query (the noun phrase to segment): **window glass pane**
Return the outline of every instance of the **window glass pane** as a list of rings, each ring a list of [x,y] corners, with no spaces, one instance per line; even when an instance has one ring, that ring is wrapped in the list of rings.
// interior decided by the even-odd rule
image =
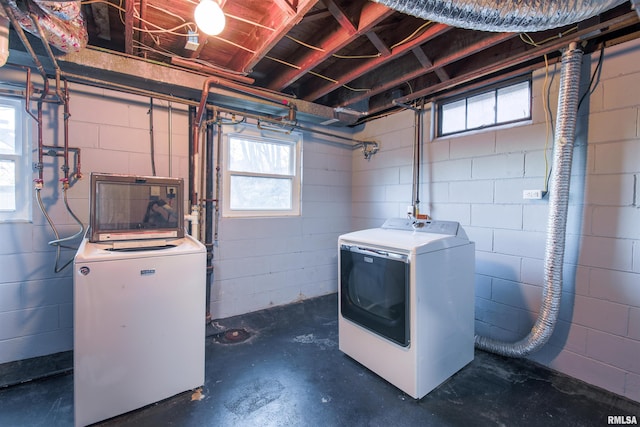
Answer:
[[[16,121],[15,114],[15,110],[12,106],[4,105],[0,105],[0,153],[5,154],[19,154],[19,147],[16,147],[16,142],[15,127]]]
[[[229,149],[229,170],[233,171],[242,172],[272,174],[292,175],[294,166],[293,155],[293,145],[270,142],[255,141],[250,139],[230,138]]]
[[[15,162],[6,160],[0,160],[0,210],[5,211],[15,211],[16,209],[15,173]]]
[[[467,107],[467,129],[471,129],[495,124],[495,91],[481,94],[468,98]]]
[[[292,179],[237,176],[231,175],[230,190],[230,208],[240,210],[287,210],[292,208]]]
[[[442,105],[441,109],[442,113],[441,133],[444,134],[465,130],[465,121],[466,115],[465,106],[466,104],[464,99],[462,100]]]
[[[523,82],[518,84],[503,88],[498,89],[498,105],[497,116],[498,122],[507,122],[522,119],[530,118],[530,93],[529,82]]]

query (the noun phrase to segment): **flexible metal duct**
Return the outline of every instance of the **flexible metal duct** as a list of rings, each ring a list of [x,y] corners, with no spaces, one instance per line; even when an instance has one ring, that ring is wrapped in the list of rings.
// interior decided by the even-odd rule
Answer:
[[[64,52],[77,52],[85,47],[88,42],[88,35],[82,13],[80,0],[57,1],[35,0],[25,5],[14,0],[2,0],[4,7],[10,9],[17,23],[25,30],[38,37],[43,38],[45,42]],[[0,8],[0,15],[6,11]]]
[[[560,27],[584,20],[608,10],[625,2],[625,0],[514,0],[510,1],[498,0],[373,0],[397,11],[421,18],[457,27],[484,31],[507,32],[515,32],[538,31]]]
[[[573,43],[563,55],[554,151],[545,260],[545,279],[541,309],[532,330],[526,337],[514,343],[507,343],[480,336],[474,337],[477,348],[512,357],[523,357],[541,348],[552,335],[558,315],[561,296],[567,210],[568,206],[569,186],[578,102],[579,81],[582,53]],[[485,31],[510,32],[538,31],[568,25],[591,17],[623,3],[625,0],[513,0],[509,2],[498,0],[373,0],[392,9],[421,18],[464,28]],[[632,0],[636,5],[638,0]]]
[[[567,216],[571,170],[579,96],[580,71],[583,53],[574,43],[563,53],[554,149],[552,174],[544,268],[545,282],[543,289],[542,304],[538,317],[530,333],[520,341],[513,343],[506,343],[476,335],[475,340],[477,348],[512,357],[523,357],[537,350],[547,342],[553,332],[558,315],[561,297],[566,224]]]

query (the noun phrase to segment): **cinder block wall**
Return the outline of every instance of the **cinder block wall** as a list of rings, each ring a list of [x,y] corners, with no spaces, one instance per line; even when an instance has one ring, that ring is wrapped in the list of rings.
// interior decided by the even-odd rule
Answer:
[[[220,241],[215,250],[214,270],[215,282],[212,291],[212,303],[211,310],[213,318],[223,318],[322,295],[337,292],[337,240],[339,235],[350,230],[351,218],[351,149],[330,144],[341,141],[304,132],[303,137],[301,207],[301,215],[296,217],[266,218],[220,218]]]
[[[0,344],[0,363],[71,350],[73,346],[73,291],[71,265],[58,273],[54,273],[55,249],[46,242],[56,239],[36,202],[33,194],[32,222],[0,223]],[[80,148],[83,178],[74,184],[67,192],[70,207],[86,227],[89,219],[89,177],[91,172],[105,172],[144,175],[151,175],[148,99],[85,86],[70,84],[70,120],[69,125],[70,147]],[[44,187],[41,193],[44,204],[61,237],[72,236],[80,228],[65,209],[60,181],[62,162],[60,158],[44,156]],[[172,108],[172,175],[186,179],[188,172],[188,119],[185,107],[174,104]],[[154,128],[157,175],[167,176],[169,168],[168,103],[154,100]],[[46,145],[63,146],[63,107],[47,103],[44,108],[43,138]],[[24,74],[4,67],[0,72],[0,80],[24,83]],[[33,162],[37,162],[35,121],[25,116],[30,123]],[[73,258],[75,251],[63,250],[60,259],[60,266]],[[34,173],[21,178],[31,182],[38,174]]]
[[[554,334],[548,344],[529,358],[549,367],[634,400],[640,400],[640,189],[640,42],[634,41],[606,49],[599,82],[593,94],[586,98],[580,110],[572,172],[561,310]],[[532,124],[424,142],[420,184],[421,210],[435,218],[460,221],[476,244],[476,330],[479,334],[507,341],[518,341],[529,332],[540,308],[543,282],[543,263],[546,239],[548,200],[522,200],[522,190],[542,188],[545,174],[544,151],[547,130],[542,93],[545,71],[534,72]],[[367,162],[355,151],[353,158],[353,203],[354,229],[378,226],[389,216],[405,216],[407,205],[411,203],[414,112],[404,112],[368,123],[356,137],[377,139],[381,144],[380,152]],[[584,56],[581,90],[585,92],[599,55]],[[550,101],[555,119],[559,78],[559,65],[551,86]],[[425,113],[425,134],[430,135],[431,110]]]
[[[335,143],[345,141],[304,133],[303,141],[302,216],[293,218],[221,219],[218,244],[214,249],[214,280],[211,311],[214,318],[222,318],[337,291],[337,236],[351,228],[351,150]],[[73,291],[71,267],[54,274],[55,249],[46,244],[55,237],[34,201],[32,222],[0,224],[0,363],[71,350],[73,346]],[[68,191],[69,205],[86,226],[89,220],[89,173],[94,172],[151,175],[149,123],[149,99],[90,87],[71,84],[70,146],[81,148],[83,178]],[[157,175],[168,176],[171,161],[172,176],[188,180],[188,115],[186,106],[173,103],[171,112],[172,158],[169,158],[169,114],[167,102],[154,100],[155,163]],[[79,228],[65,209],[59,181],[61,162],[45,156],[45,185],[42,194],[45,206],[63,238],[76,233]],[[44,144],[63,146],[63,108],[46,103],[44,115]],[[21,73],[5,67],[0,70],[0,80],[21,83],[25,79]],[[74,256],[73,250],[63,250],[62,264]],[[35,124],[30,136],[36,161]],[[35,173],[22,178],[30,181],[36,177]]]

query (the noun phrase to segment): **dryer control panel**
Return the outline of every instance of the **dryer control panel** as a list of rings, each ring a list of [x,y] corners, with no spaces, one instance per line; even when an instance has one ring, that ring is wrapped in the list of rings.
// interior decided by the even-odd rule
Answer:
[[[459,238],[468,239],[464,231],[458,222],[453,221],[431,220],[416,220],[408,218],[389,218],[382,226],[383,229],[391,229],[412,231],[448,235],[455,236]]]

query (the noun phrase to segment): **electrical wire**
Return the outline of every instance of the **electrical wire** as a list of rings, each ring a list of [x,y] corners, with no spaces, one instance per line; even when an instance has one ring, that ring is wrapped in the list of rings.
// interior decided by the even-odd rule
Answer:
[[[379,52],[375,54],[354,55],[346,55],[332,54],[333,57],[340,59],[371,59],[380,57],[383,55]]]
[[[301,67],[283,60],[267,55],[265,55],[265,59],[266,58],[298,70],[301,70]],[[339,81],[329,77],[313,71],[308,71],[308,73],[315,76],[336,84],[340,84]],[[369,88],[354,88],[349,86],[345,84],[341,84],[342,87],[351,91],[361,92],[362,91],[369,91]]]
[[[588,89],[583,95],[580,100],[578,104],[578,110],[587,95],[591,95],[595,90],[599,81],[599,77],[601,73],[602,69],[602,65],[605,46],[603,42],[601,45],[599,59],[593,74],[592,75],[589,84]],[[594,86],[594,81],[597,74],[598,80]]]
[[[433,22],[431,21],[427,21],[421,25],[411,34],[402,40],[396,43],[390,47],[390,51],[397,47],[401,45],[406,43],[416,36],[419,32],[427,26]]]
[[[186,58],[173,52],[168,50],[161,47],[152,47],[145,44],[137,40],[133,40],[134,46],[138,49],[147,51],[170,58],[176,57],[181,59],[187,61],[207,66],[207,67],[219,70],[226,73],[233,74],[241,76],[245,76],[248,74],[219,66],[214,64],[207,61],[195,58]]]
[[[547,193],[551,170],[549,166],[549,160],[547,154],[551,137],[550,135],[553,130],[553,123],[552,125],[553,116],[549,105],[550,83],[548,85],[549,75],[549,64],[547,54],[543,55],[545,66],[545,77],[542,88],[542,101],[545,108],[545,139],[544,152],[543,150],[545,168],[543,190]],[[575,31],[579,28],[575,26],[555,36],[549,37],[541,41],[536,42],[528,33],[520,33],[519,36],[521,40],[525,43],[535,47],[538,47],[552,40],[561,38],[567,34]]]
[[[381,52],[375,54],[355,55],[345,55],[333,54],[330,56],[340,59],[365,59],[376,58],[381,56]],[[307,48],[321,52],[325,52],[325,49],[315,46],[311,45],[289,35],[285,35],[285,37]]]
[[[390,51],[401,45],[406,43],[415,37],[419,32],[433,22],[431,21],[427,21],[422,24],[408,36],[391,46]],[[363,59],[376,58],[381,56],[380,51],[376,54],[366,55],[344,55],[332,54],[332,56],[341,59]],[[326,51],[322,48],[308,44],[291,36],[286,35],[287,38],[303,46],[316,51],[324,52]],[[291,63],[271,56],[265,55],[266,58],[298,70],[302,68],[301,67]],[[323,79],[335,84],[340,84],[339,81],[322,74],[312,71],[308,71],[308,73],[315,76]],[[355,88],[342,83],[341,86],[348,90],[356,92],[367,92],[371,90],[370,88]]]
[[[411,34],[400,41],[392,45],[389,49],[392,50],[397,47],[401,45],[406,43],[412,39],[423,29],[427,26],[433,22],[431,21],[427,21],[422,24],[413,32]],[[346,55],[332,54],[331,56],[341,59],[367,59],[380,57],[382,54],[379,52],[375,54],[355,55]],[[316,51],[325,52],[325,49],[315,46],[311,45],[293,37],[285,34],[285,37],[303,46]]]
[[[315,50],[321,52],[325,52],[325,49],[308,44],[298,39],[288,35],[285,35],[285,37],[301,45],[310,49]]]
[[[558,33],[558,35],[549,37],[538,42],[534,41],[532,37],[527,33],[520,33],[520,39],[525,43],[533,46],[538,47],[552,40],[559,39],[568,34],[578,30],[578,26],[573,26],[575,27],[570,28],[563,32]]]
[[[592,74],[590,80],[589,85],[587,89],[580,99],[578,105],[577,109],[579,110],[583,101],[588,94],[590,96],[595,90],[599,82],[599,77],[601,74],[604,55],[604,50],[605,46],[602,42],[600,50],[600,54],[597,65]],[[547,96],[547,108],[551,123],[551,127],[552,133],[555,133],[553,127],[553,118],[550,107],[549,102],[549,96]],[[549,170],[546,176],[545,185],[545,189],[547,189],[551,174],[552,170]],[[553,79],[556,73],[552,74],[552,79],[549,85],[547,95],[549,95],[551,86]],[[546,152],[547,150],[545,145],[545,162],[546,160]]]
[[[543,152],[544,158],[545,169],[544,176],[544,180],[543,191],[546,193],[548,190],[549,163],[547,152],[550,139],[550,123],[551,119],[550,117],[551,113],[547,101],[547,91],[549,75],[549,67],[548,58],[546,54],[544,55],[545,69],[545,76],[541,92],[542,92],[542,104],[549,110],[545,110],[545,143]]]
[[[156,9],[166,13],[171,16],[177,17],[184,22],[183,23],[172,28],[168,29],[159,26],[150,21],[141,18],[138,11],[134,8],[134,17],[141,22],[157,29],[151,30],[134,26],[132,28],[133,30],[152,35],[153,34],[172,34],[172,35],[188,37],[189,33],[181,33],[176,31],[182,28],[188,28],[188,30],[195,31],[197,27],[195,23],[187,21],[167,10],[156,6]],[[122,14],[126,12],[126,9],[122,7],[122,0],[119,0],[118,5],[104,0],[83,0],[80,4],[87,5],[97,3],[106,4],[116,9],[118,12],[121,23],[125,26],[125,20]]]

